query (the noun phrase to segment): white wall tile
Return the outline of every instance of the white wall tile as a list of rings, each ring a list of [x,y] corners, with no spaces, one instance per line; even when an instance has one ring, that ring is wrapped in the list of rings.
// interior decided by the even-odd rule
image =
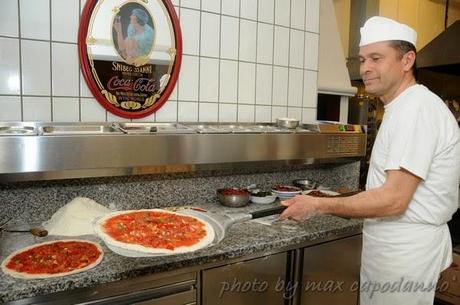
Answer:
[[[318,34],[309,37],[305,43],[305,30],[308,25],[309,36],[319,31],[319,0],[173,0],[174,9],[180,13],[184,55],[177,85],[166,104],[155,113],[134,121],[214,121],[218,119],[223,122],[236,121],[270,120],[274,117],[290,115],[302,106],[316,113],[316,87],[318,51]],[[0,15],[0,36],[17,36],[21,30],[21,38],[39,39],[45,41],[14,40],[4,43],[5,38],[0,38],[0,94],[20,95],[29,104],[46,104],[36,114],[30,111],[21,114],[21,97],[8,97],[7,108],[2,110],[3,117],[7,113],[17,120],[36,117],[45,120],[91,121],[130,121],[107,112],[93,97],[86,85],[79,69],[75,44],[56,44],[61,42],[76,43],[80,10],[84,8],[85,0],[3,0]],[[27,95],[42,95],[44,99],[37,98]],[[54,42],[50,50],[50,38]],[[305,72],[300,69],[315,70]],[[20,14],[18,20],[18,5]]]
[[[200,58],[200,80],[199,101],[216,102],[218,101],[219,70],[219,59],[204,58]],[[217,114],[216,119],[217,121]]]
[[[254,20],[257,20],[257,0],[241,0],[241,12],[240,16],[243,18]]]
[[[270,23],[274,23],[274,1],[276,0],[262,0],[264,1],[259,0],[258,3],[258,20],[264,22]]]
[[[304,31],[292,30],[290,32],[290,55],[289,66],[293,67],[302,68],[303,68],[304,60]]]
[[[20,15],[21,37],[26,38],[42,39],[49,40],[50,38],[50,17],[49,13],[50,9],[49,4],[49,0],[20,0]]]
[[[317,120],[317,109],[315,108],[303,108],[302,113],[302,123],[315,123]]]
[[[155,122],[155,113],[152,113],[142,118],[132,119],[132,122]]]
[[[78,96],[79,92],[78,85],[79,87],[79,71],[78,60],[77,45],[57,43],[52,43],[52,89],[53,95],[60,96]]]
[[[22,51],[22,82],[23,94],[28,95],[50,95],[50,44],[47,42],[23,40],[21,45]]]
[[[255,121],[258,122],[271,122],[271,106],[264,106],[256,105]]]
[[[0,11],[0,35],[18,37],[18,0],[2,0],[2,7]]]
[[[318,52],[319,40],[319,36],[318,34],[308,33],[307,31],[305,38],[305,68],[311,70],[318,70]]]
[[[107,122],[130,122],[130,119],[121,117],[111,113],[107,111],[106,110]]]
[[[23,121],[51,121],[51,97],[23,97]]]
[[[81,121],[86,122],[104,122],[106,119],[106,112],[104,108],[97,102],[95,98],[81,98],[80,102],[81,104]]]
[[[171,94],[168,99],[170,100],[174,100],[177,101],[178,97],[178,83],[176,80],[176,84],[175,82],[174,88]]]
[[[304,71],[304,80],[303,101],[303,107],[317,108],[317,75],[318,73],[315,71],[306,71],[308,70]]]
[[[255,114],[255,106],[253,105],[238,105],[238,122],[254,122],[255,120],[254,116]]]
[[[291,27],[296,29],[303,30],[305,29],[305,0],[291,0]]]
[[[204,56],[219,57],[219,48],[220,26],[220,16],[216,14],[206,13],[202,13],[201,20],[201,50],[200,54]]]
[[[156,121],[159,122],[173,122],[177,121],[177,112],[178,106],[176,101],[168,101],[155,113]]]
[[[234,16],[239,16],[239,0],[222,0],[222,14]]]
[[[202,122],[218,122],[218,107],[219,105],[215,103],[200,103],[199,106],[199,121]]]
[[[179,92],[178,100],[194,101],[198,101],[199,68],[199,64],[198,57],[183,55],[182,62],[181,71],[179,75]]]
[[[239,19],[231,17],[222,16],[222,20],[221,37],[222,37],[221,41],[220,54],[221,58],[232,59],[238,59],[238,48],[239,42],[238,44],[239,34]]]
[[[284,107],[278,106],[273,106],[272,109],[272,122],[275,122],[277,118],[283,118],[287,117],[287,108],[285,105]]]
[[[273,44],[274,26],[262,23],[258,24],[257,47],[257,62],[262,63],[271,64],[273,61]]]
[[[246,61],[255,62],[256,58],[257,27],[256,22],[249,21],[245,20],[241,20],[240,27],[241,27],[240,32],[240,46],[239,50],[240,50],[239,56],[240,60]]]
[[[287,66],[288,65],[289,55],[289,29],[283,27],[275,26],[274,43],[274,64],[277,65]]]
[[[198,120],[198,103],[196,102],[178,102],[178,121],[181,122],[197,122]]]
[[[21,101],[20,96],[0,96],[0,109],[2,109],[0,112],[0,121],[21,121]]]
[[[220,73],[219,82],[220,94],[219,101],[223,102],[237,103],[238,83],[238,62],[235,61],[221,60],[220,67]]]
[[[288,68],[280,67],[276,67],[276,66],[272,69],[274,69],[273,78],[273,105],[287,105],[288,83]]]
[[[79,68],[80,78],[80,96],[83,97],[93,97],[93,95],[90,90],[83,75],[83,74]]]
[[[51,37],[53,41],[59,41],[72,42],[76,43],[78,40],[77,34],[78,30],[79,16],[79,0],[51,0],[51,27],[52,25],[51,33]]]
[[[319,32],[319,20],[320,4],[320,0],[306,0],[306,30],[310,32],[320,33]]]
[[[275,24],[280,25],[282,25],[288,27],[290,26],[290,7],[291,9],[290,2],[292,0],[275,0]]]
[[[289,69],[289,82],[288,101],[288,105],[290,106],[294,106],[301,107],[302,105],[303,100],[302,96],[303,82],[303,70],[299,69]]]
[[[53,116],[53,121],[60,122],[79,122],[79,98],[53,98],[52,106]]]
[[[236,122],[237,118],[237,105],[235,104],[220,104],[219,107],[219,122]]]
[[[196,9],[200,9],[200,0],[181,0],[180,6],[181,5],[183,7],[193,8]]]
[[[201,9],[204,11],[208,11],[218,13],[220,13],[220,5],[221,5],[220,1],[216,0],[202,0],[201,5]]]
[[[238,100],[239,103],[251,103],[251,104],[255,103],[255,64],[250,63],[246,63],[240,62],[239,67]]]
[[[288,107],[287,116],[287,117],[292,118],[298,119],[300,122],[302,115],[302,108],[298,107]]]
[[[200,13],[199,11],[181,8],[180,11],[180,19],[182,35],[183,45],[183,53],[188,54],[195,55],[199,55],[200,39]]]
[[[272,97],[272,90],[269,89],[273,87],[272,86],[273,66],[269,65],[257,65],[256,72],[256,104],[271,105]]]
[[[11,38],[0,38],[0,94],[20,94],[20,78],[19,55],[19,40]]]

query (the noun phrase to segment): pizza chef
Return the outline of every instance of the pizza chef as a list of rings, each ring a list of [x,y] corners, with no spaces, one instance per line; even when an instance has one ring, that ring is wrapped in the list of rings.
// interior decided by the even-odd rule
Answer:
[[[415,80],[416,42],[417,33],[408,26],[384,17],[372,17],[362,26],[359,56],[360,60],[360,72],[367,92],[379,97],[385,108],[383,120],[373,147],[367,181],[366,191],[351,197],[333,198],[318,198],[302,195],[283,202],[288,207],[281,216],[297,219],[305,219],[315,214],[331,214],[351,217],[364,218],[360,297],[362,305],[399,304],[409,305],[433,304],[435,288],[440,272],[449,266],[452,260],[451,237],[446,223],[457,209],[460,168],[460,133],[455,119],[441,99]]]

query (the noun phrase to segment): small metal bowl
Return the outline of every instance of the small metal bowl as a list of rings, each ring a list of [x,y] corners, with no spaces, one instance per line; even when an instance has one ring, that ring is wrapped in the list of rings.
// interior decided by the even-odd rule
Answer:
[[[222,189],[218,189],[217,192],[217,197],[220,203],[225,206],[232,207],[241,207],[245,206],[249,203],[250,197],[250,192],[245,189],[231,188],[226,188]],[[232,191],[236,193],[237,192],[239,193],[237,194],[225,194],[227,193],[231,193]]]
[[[298,127],[299,125],[299,121],[298,119],[290,118],[278,118],[276,121],[277,126],[283,128],[294,129]]]
[[[297,179],[293,180],[293,184],[298,187],[299,187],[303,190],[310,190],[315,189],[318,185],[319,184],[315,181],[305,178],[301,179]]]

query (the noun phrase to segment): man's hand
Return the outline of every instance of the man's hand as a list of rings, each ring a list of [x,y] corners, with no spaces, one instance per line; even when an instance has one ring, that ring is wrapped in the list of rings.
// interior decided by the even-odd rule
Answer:
[[[280,216],[282,218],[289,218],[294,219],[299,221],[307,219],[313,216],[319,212],[317,208],[318,204],[318,198],[306,195],[298,195],[293,198],[281,202],[281,204],[288,207]]]

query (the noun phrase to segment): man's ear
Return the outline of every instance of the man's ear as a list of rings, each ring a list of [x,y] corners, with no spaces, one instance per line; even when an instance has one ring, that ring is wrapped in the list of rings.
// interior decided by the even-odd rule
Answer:
[[[403,60],[403,68],[405,72],[406,72],[410,71],[412,67],[415,63],[416,55],[414,51],[409,51],[403,55],[402,62]]]

